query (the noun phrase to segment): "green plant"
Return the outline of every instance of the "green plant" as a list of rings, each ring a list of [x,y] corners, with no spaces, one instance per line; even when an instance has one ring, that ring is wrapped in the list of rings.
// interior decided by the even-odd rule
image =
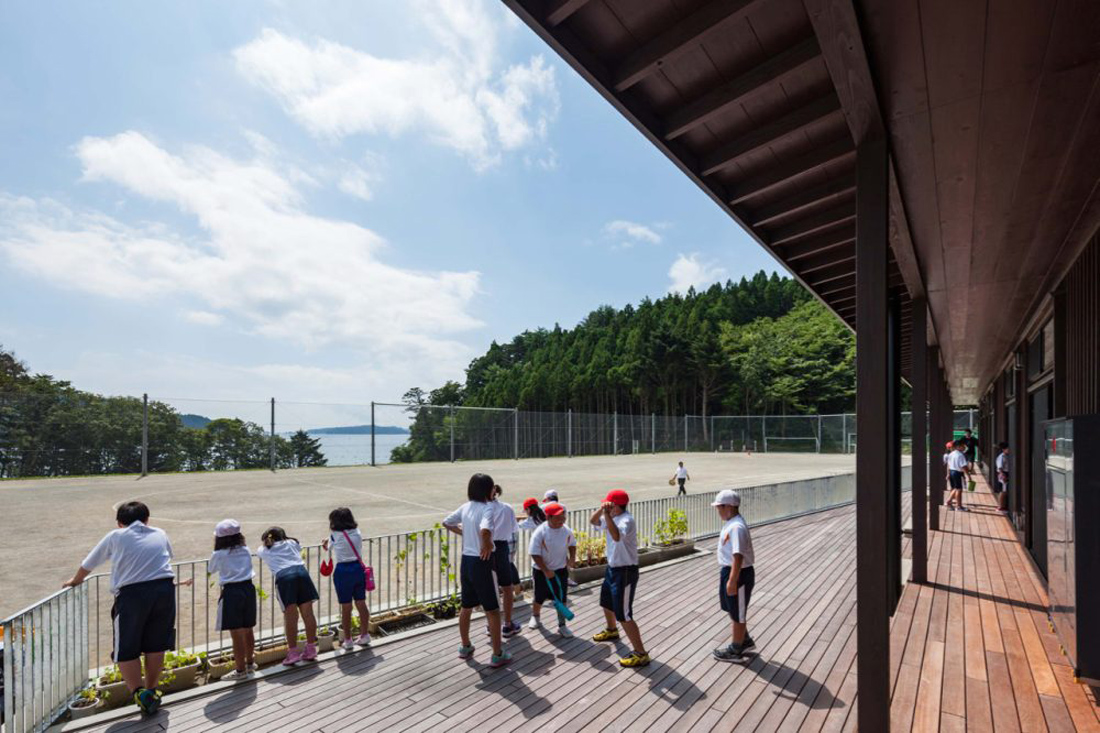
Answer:
[[[686,537],[689,531],[686,514],[683,510],[670,508],[665,517],[656,521],[653,530],[658,544],[664,546],[683,541]]]
[[[201,660],[198,655],[184,650],[180,650],[175,652],[169,651],[165,653],[164,664],[164,670],[170,670],[192,665]]]
[[[78,703],[82,704],[82,706],[88,706],[94,703],[100,699],[101,693],[93,687],[89,687],[82,690],[78,693]],[[102,693],[102,697],[106,697],[108,693]]]
[[[104,685],[117,683],[122,681],[122,675],[117,665],[109,665],[104,671],[99,679],[100,683]]]
[[[580,533],[577,537],[577,565],[582,567],[587,566],[596,566],[606,563],[606,539],[602,534],[598,536],[592,536]]]

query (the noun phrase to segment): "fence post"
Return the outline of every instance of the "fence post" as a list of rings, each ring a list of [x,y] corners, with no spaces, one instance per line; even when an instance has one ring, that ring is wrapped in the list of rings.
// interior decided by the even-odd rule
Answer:
[[[269,450],[270,456],[270,469],[273,473],[276,467],[275,434],[275,398],[271,397],[271,415],[270,438]]]
[[[518,407],[513,409],[514,415],[514,459],[518,461],[519,455],[519,438]]]
[[[449,406],[450,418],[450,462],[455,463],[455,409],[453,405]]]
[[[715,416],[712,414],[710,417],[710,448],[712,452],[716,452],[715,421]]]
[[[818,424],[817,429],[817,453],[820,454],[821,452],[821,446],[822,424],[822,417],[819,412],[817,419]]]
[[[572,408],[568,408],[567,423],[567,457],[571,458],[573,454],[572,449],[572,420],[573,412]]]
[[[612,455],[617,456],[618,454],[618,418],[617,411],[613,411],[613,438]]]
[[[767,453],[768,449],[766,429],[766,415],[762,415],[762,438],[764,445],[764,452]]]
[[[373,468],[376,464],[375,447],[375,403],[372,399],[371,404],[371,430],[370,434],[371,438],[371,449],[370,453],[371,457],[370,464]]]
[[[148,396],[146,392],[143,395],[143,413],[142,436],[141,473],[143,477],[147,475],[148,467]]]
[[[847,413],[842,413],[842,442],[844,453],[847,454],[849,453],[848,442],[847,419]]]
[[[655,413],[651,413],[651,451],[654,455],[656,453],[655,436],[656,436]]]
[[[686,453],[688,450],[688,415],[684,414],[684,452]]]

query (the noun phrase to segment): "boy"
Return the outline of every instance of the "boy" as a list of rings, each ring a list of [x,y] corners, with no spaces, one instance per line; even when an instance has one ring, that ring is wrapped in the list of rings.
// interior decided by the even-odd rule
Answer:
[[[511,558],[511,541],[519,529],[514,510],[512,506],[499,500],[503,493],[500,486],[496,485],[493,490],[494,518],[492,530],[492,538],[494,545],[494,561],[496,568],[499,589],[501,593],[503,622],[502,633],[503,638],[509,638],[520,632],[520,626],[512,621],[512,617],[515,597],[513,592],[514,582]]]
[[[951,490],[948,505],[954,500],[955,504],[951,509],[961,511],[970,511],[963,504],[962,499],[965,477],[970,475],[970,466],[963,452],[963,440],[953,442],[953,451],[947,455],[947,466],[949,473],[949,483]]]
[[[1002,442],[998,445],[999,453],[995,462],[995,466],[997,473],[997,488],[994,490],[997,495],[998,507],[998,511],[1002,513],[1007,513],[1007,492],[1009,481],[1010,464],[1009,455],[1009,447],[1007,442]]]
[[[590,519],[591,525],[605,531],[608,566],[601,589],[600,604],[603,609],[606,621],[606,629],[593,636],[593,641],[612,641],[620,638],[616,623],[621,623],[633,647],[632,654],[619,660],[622,667],[645,667],[652,661],[644,647],[638,626],[634,620],[632,607],[639,575],[636,522],[627,509],[629,498],[627,492],[617,489],[608,493],[601,507],[594,512]]]
[[[756,645],[747,631],[747,610],[754,585],[754,555],[751,538],[745,519],[739,512],[740,496],[732,490],[719,491],[713,505],[724,522],[719,538],[717,553],[720,570],[719,596],[721,609],[730,615],[732,630],[732,640],[729,645],[715,649],[712,654],[719,662],[738,662],[744,659],[744,651]]]
[[[565,508],[558,503],[550,502],[543,507],[547,520],[532,533],[529,550],[535,568],[534,577],[534,602],[528,628],[533,630],[539,628],[541,607],[547,600],[554,598],[564,604],[567,598],[567,586],[568,568],[575,566],[576,540],[571,530],[565,526]],[[558,613],[558,633],[565,638],[571,638],[573,634],[566,625],[565,619]]]
[[[677,496],[686,495],[686,490],[685,485],[686,481],[690,479],[689,475],[682,461],[680,461],[673,477],[676,481],[679,487]]]
[[[563,512],[567,512],[565,505],[560,502],[557,491],[553,489],[550,489],[545,492],[541,507],[545,512],[545,507],[550,503],[557,503],[562,505]],[[575,587],[579,584],[569,576],[567,583],[569,587]]]
[[[160,706],[161,692],[156,689],[163,666],[164,653],[174,647],[176,612],[173,571],[171,567],[172,548],[164,530],[147,526],[150,511],[142,502],[131,501],[121,505],[116,512],[117,529],[110,532],[92,549],[74,576],[63,586],[72,587],[80,585],[95,568],[107,560],[112,562],[110,588],[115,597],[111,615],[114,620],[114,659],[133,699],[144,714],[153,715]],[[142,676],[142,654],[145,658],[144,686]]]
[[[965,456],[971,465],[977,465],[977,457],[980,446],[980,441],[973,433],[971,429],[966,429],[963,440],[965,444],[964,449]]]

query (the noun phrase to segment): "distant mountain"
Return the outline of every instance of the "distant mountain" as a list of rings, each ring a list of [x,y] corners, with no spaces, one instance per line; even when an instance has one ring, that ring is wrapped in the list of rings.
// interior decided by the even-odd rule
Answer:
[[[371,432],[371,425],[364,425],[331,427],[311,429],[307,430],[308,434],[319,435],[369,435]],[[396,426],[390,426],[376,425],[374,431],[376,435],[402,435],[410,433],[408,429]]]
[[[206,427],[212,420],[209,418],[204,416],[193,414],[181,414],[180,417],[183,426],[187,428],[201,429]]]

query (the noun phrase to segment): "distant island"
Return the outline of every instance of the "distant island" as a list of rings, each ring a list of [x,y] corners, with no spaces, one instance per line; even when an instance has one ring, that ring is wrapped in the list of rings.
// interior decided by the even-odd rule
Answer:
[[[184,428],[203,429],[213,420],[207,417],[195,414],[182,414],[179,416]]]
[[[308,433],[314,435],[368,435],[372,433],[371,425],[362,425],[318,428],[306,430]],[[409,433],[408,429],[396,426],[375,425],[374,430],[375,435],[404,435]]]

